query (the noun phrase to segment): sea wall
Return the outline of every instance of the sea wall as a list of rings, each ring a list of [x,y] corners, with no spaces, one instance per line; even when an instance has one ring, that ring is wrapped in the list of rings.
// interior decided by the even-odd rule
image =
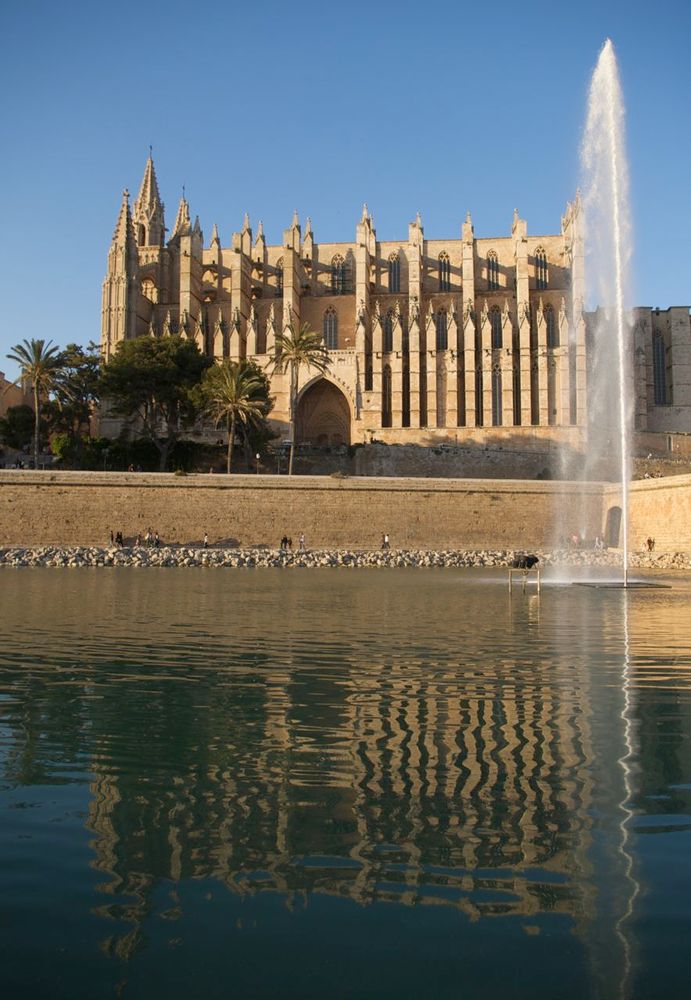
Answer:
[[[292,536],[295,546],[302,531],[310,548],[378,548],[383,534],[388,532],[393,547],[433,549],[532,548],[551,546],[556,512],[574,506],[577,489],[571,483],[494,480],[467,480],[197,475],[181,477],[170,474],[38,472],[8,470],[0,473],[0,545],[103,545],[113,530],[130,539],[152,527],[165,543],[200,544],[206,531],[212,544],[276,546],[284,533]],[[588,535],[601,531],[601,488],[593,484],[586,496]]]
[[[630,549],[643,549],[647,537],[655,539],[655,552],[691,552],[691,474],[636,481],[631,484],[630,499]],[[619,490],[609,484],[604,491],[605,518],[609,507],[619,503]]]
[[[60,472],[0,471],[0,546],[98,546],[108,542],[111,531],[122,531],[127,541],[151,528],[166,542],[198,546],[207,532],[210,542],[231,546],[276,546],[283,533],[292,536],[295,548],[302,531],[310,548],[339,549],[376,549],[386,531],[396,549],[543,549],[553,547],[556,534],[582,528],[589,539],[604,531],[608,509],[619,501],[616,489],[592,483],[583,490],[582,518],[579,486],[570,482],[536,481],[247,476]],[[656,538],[656,551],[691,551],[691,475],[634,482],[631,497],[631,547],[642,548],[648,534]]]

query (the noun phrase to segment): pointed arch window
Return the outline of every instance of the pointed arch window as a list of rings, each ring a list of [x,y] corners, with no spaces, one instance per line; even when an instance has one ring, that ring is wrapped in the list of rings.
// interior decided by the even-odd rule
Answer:
[[[400,293],[400,260],[397,252],[390,255],[388,262],[388,289],[390,293]]]
[[[382,376],[382,427],[392,427],[392,373],[391,368],[388,364],[383,367]]]
[[[448,343],[448,328],[447,313],[445,309],[440,309],[436,314],[435,318],[436,334],[436,351],[447,351]]]
[[[276,264],[276,295],[283,295],[283,258],[280,258]]]
[[[487,272],[488,290],[499,290],[499,264],[497,255],[494,250],[489,250],[487,257]]]
[[[393,340],[394,314],[393,310],[388,310],[384,318],[383,327],[383,350],[385,353],[393,351]]]
[[[552,349],[559,347],[559,334],[553,307],[548,304],[545,309],[546,334],[547,340],[547,347]]]
[[[340,254],[333,257],[331,264],[331,288],[332,294],[344,294],[347,290],[347,270],[344,258]]]
[[[493,349],[501,349],[503,345],[502,314],[500,308],[495,306],[490,309],[491,343]]]
[[[500,368],[496,367],[492,369],[492,426],[502,426],[502,374]]]
[[[337,349],[338,339],[338,318],[336,312],[332,307],[325,311],[323,322],[323,337],[325,345],[328,349],[333,350]]]
[[[538,290],[543,290],[548,288],[548,274],[547,257],[544,248],[540,247],[536,250],[535,257],[536,279],[536,286]]]
[[[442,292],[446,292],[450,291],[451,284],[450,275],[450,262],[448,254],[444,251],[439,254],[438,263],[439,289]]]
[[[653,337],[653,371],[654,401],[655,405],[666,405],[668,401],[667,396],[666,363],[666,346],[663,336],[659,333],[655,333]]]

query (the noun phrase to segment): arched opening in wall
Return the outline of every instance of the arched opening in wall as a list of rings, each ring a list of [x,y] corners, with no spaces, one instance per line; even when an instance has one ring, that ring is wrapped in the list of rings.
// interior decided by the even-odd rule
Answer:
[[[549,357],[548,362],[547,392],[548,398],[548,425],[554,425],[557,423],[557,412],[558,382],[557,367],[554,358]]]
[[[475,425],[479,427],[483,426],[483,382],[482,367],[478,366],[475,371]]]
[[[551,305],[547,305],[544,312],[545,316],[546,329],[547,347],[553,349],[559,347],[559,335],[553,307]]]
[[[146,246],[146,227],[142,224],[138,224],[138,246]]]
[[[495,250],[489,250],[487,257],[487,286],[490,291],[499,289],[499,268],[498,257]]]
[[[448,348],[448,333],[447,312],[444,308],[438,310],[435,317],[436,347],[436,351],[446,351]]]
[[[349,404],[343,392],[329,380],[321,378],[308,387],[299,399],[296,418],[296,439],[297,443],[306,442],[320,446],[350,445],[350,428],[351,418]]]
[[[492,426],[502,426],[502,372],[496,365],[492,371]]]
[[[389,256],[388,265],[388,287],[389,293],[396,294],[400,292],[400,260],[397,253],[393,253]]]
[[[622,514],[622,508],[615,506],[608,510],[606,519],[605,534],[605,542],[608,547],[618,547],[620,533]]]
[[[335,308],[331,307],[326,310],[323,320],[323,337],[325,345],[329,350],[335,350],[338,345],[338,320]]]
[[[384,353],[389,353],[393,351],[393,339],[394,317],[394,312],[390,308],[387,312],[384,318],[383,325],[383,349]]]
[[[392,373],[390,365],[384,365],[382,375],[382,427],[392,427]]]
[[[501,311],[498,306],[493,306],[490,310],[491,344],[493,350],[501,349],[503,345],[503,340],[502,317]]]
[[[408,356],[406,355],[403,360],[402,373],[402,427],[410,427],[410,370]]]
[[[457,416],[456,425],[460,427],[466,426],[466,402],[465,379],[465,372],[462,360],[457,372]]]
[[[539,290],[545,290],[548,286],[548,271],[546,254],[543,248],[539,247],[536,251],[535,256],[535,266],[536,288]]]
[[[533,362],[531,366],[531,425],[539,425],[539,373],[537,363]]]
[[[520,367],[516,364],[513,369],[513,420],[515,426],[521,426],[521,390]]]

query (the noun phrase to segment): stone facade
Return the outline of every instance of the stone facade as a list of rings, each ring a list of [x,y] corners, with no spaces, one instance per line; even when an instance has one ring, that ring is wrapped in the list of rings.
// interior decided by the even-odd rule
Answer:
[[[584,268],[580,198],[567,206],[558,235],[528,236],[527,224],[516,212],[508,236],[477,239],[469,213],[456,240],[427,239],[419,216],[408,227],[407,240],[378,241],[371,213],[365,206],[352,243],[317,243],[309,218],[303,231],[296,213],[280,245],[267,245],[261,222],[255,235],[248,218],[224,247],[215,224],[208,247],[183,195],[169,240],[153,162],[150,157],[132,210],[125,191],[110,251],[103,290],[102,347],[107,358],[122,339],[149,333],[155,336],[177,333],[194,339],[205,354],[216,359],[251,357],[270,370],[277,336],[290,323],[322,331],[333,362],[326,377],[302,370],[297,415],[297,440],[329,445],[368,442],[429,444],[499,433],[515,442],[525,435],[553,440],[555,433],[573,449],[581,449],[587,434],[588,318],[584,313]],[[636,428],[650,432],[691,431],[691,331],[688,307],[666,311],[635,310]],[[288,376],[272,375],[273,417],[278,431],[287,436],[289,423]]]

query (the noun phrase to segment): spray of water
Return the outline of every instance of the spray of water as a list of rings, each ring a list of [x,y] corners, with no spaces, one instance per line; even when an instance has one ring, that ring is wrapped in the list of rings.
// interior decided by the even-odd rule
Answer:
[[[629,297],[629,265],[631,254],[631,233],[628,170],[625,147],[624,106],[613,42],[607,40],[600,54],[592,79],[589,93],[587,121],[581,151],[584,185],[587,306],[597,308],[592,341],[593,361],[589,371],[588,392],[589,406],[587,479],[616,462],[621,484],[621,528],[624,586],[628,576],[628,518],[631,463],[632,371],[631,358],[631,327],[627,312]]]

